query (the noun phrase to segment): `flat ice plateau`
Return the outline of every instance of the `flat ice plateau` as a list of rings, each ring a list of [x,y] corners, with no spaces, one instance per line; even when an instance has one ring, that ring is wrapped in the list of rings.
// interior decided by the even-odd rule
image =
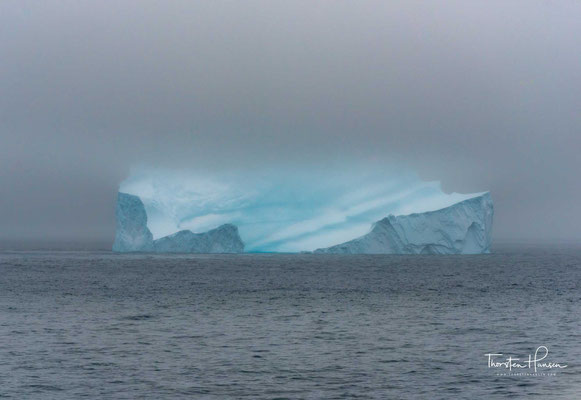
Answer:
[[[196,174],[184,171],[142,169],[134,171],[120,186],[116,210],[117,228],[113,250],[121,252],[143,251],[148,252],[221,253],[260,252],[301,252],[387,254],[473,254],[490,252],[493,205],[489,192],[471,194],[443,193],[438,182],[425,182],[409,171],[382,172],[357,170],[341,173],[334,172],[288,171],[250,173]]]

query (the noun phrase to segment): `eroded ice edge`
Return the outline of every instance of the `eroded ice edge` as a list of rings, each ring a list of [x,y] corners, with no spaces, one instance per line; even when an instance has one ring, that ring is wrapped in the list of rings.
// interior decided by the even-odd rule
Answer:
[[[114,251],[190,252],[195,253],[281,252],[315,251],[329,253],[390,253],[469,254],[489,252],[493,212],[493,204],[488,192],[468,194],[443,193],[438,182],[424,182],[411,172],[399,170],[390,173],[356,170],[340,173],[336,172],[286,171],[251,173],[198,174],[182,171],[140,169],[134,171],[120,186],[116,213],[117,227]]]

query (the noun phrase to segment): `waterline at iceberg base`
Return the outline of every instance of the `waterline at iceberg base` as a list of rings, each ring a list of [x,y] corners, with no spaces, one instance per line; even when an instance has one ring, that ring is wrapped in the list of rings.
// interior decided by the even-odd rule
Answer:
[[[275,175],[225,174],[218,176],[202,176],[182,171],[139,170],[121,184],[116,207],[117,228],[113,250],[120,252],[199,253],[284,252],[307,252],[339,254],[477,254],[490,252],[493,205],[489,192],[471,194],[443,193],[438,182],[423,182],[415,174],[400,171],[391,174],[368,172],[302,174],[295,172]]]

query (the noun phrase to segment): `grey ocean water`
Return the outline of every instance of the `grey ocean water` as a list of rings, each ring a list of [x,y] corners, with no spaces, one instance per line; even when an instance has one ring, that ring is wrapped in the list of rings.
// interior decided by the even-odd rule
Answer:
[[[506,398],[524,394],[567,399],[581,398],[581,249],[572,247],[521,247],[496,250],[494,254],[478,256],[341,256],[319,255],[120,255],[104,252],[6,252],[0,254],[0,397],[20,399],[181,399],[286,399],[334,398],[395,399]],[[486,353],[500,353],[525,358],[539,346],[548,346],[550,360],[569,366],[545,376],[499,376],[500,369],[488,368]]]

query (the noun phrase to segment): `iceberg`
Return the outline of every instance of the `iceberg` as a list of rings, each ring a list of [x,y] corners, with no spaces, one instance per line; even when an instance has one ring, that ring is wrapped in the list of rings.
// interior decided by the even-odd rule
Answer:
[[[493,214],[493,205],[489,192],[483,194],[439,210],[429,212],[398,216],[391,215],[375,223],[368,234],[353,240],[327,248],[317,249],[315,253],[350,254],[481,254],[490,252],[491,233]]]
[[[117,229],[113,251],[121,251],[238,253],[243,252],[294,252],[426,253],[472,253],[489,251],[492,220],[492,202],[488,193],[463,194],[442,192],[439,182],[425,182],[408,170],[393,169],[389,172],[363,168],[340,171],[281,170],[227,173],[210,173],[141,168],[134,170],[120,186],[116,212]],[[395,231],[386,242],[379,240],[382,228]]]

